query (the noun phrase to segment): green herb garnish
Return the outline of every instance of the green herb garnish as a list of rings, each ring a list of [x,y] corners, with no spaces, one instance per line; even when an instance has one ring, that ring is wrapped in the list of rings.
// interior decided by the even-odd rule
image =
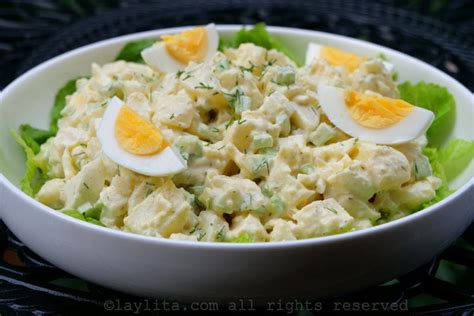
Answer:
[[[198,86],[193,87],[196,89],[205,89],[210,90],[214,88],[210,85],[206,84],[202,82],[199,82]]]

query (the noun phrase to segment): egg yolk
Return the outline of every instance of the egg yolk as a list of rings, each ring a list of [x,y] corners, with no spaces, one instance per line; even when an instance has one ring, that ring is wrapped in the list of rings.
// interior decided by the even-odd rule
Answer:
[[[342,66],[346,67],[349,72],[352,72],[359,67],[360,64],[366,60],[365,57],[354,54],[332,47],[325,46],[321,48],[320,53],[321,57],[327,61],[327,62],[333,66]]]
[[[207,53],[208,43],[208,37],[207,30],[203,27],[199,27],[174,35],[163,35],[162,39],[169,54],[181,63],[186,64],[192,61],[202,61],[205,57]]]
[[[373,95],[367,95],[354,91],[347,91],[345,95],[345,103],[348,108],[351,117],[361,125],[369,128],[378,129],[386,128],[400,121],[410,114],[414,108],[411,104],[399,99],[394,99]]]
[[[169,144],[156,127],[141,117],[128,106],[122,106],[118,114],[115,126],[115,137],[120,146],[129,153],[137,155],[152,155],[157,153],[166,148]]]

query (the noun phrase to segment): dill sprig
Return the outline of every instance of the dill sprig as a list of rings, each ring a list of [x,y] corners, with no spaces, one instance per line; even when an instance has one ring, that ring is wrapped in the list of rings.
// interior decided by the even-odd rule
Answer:
[[[335,214],[339,214],[338,213],[334,208],[326,208],[327,210]]]
[[[223,242],[225,239],[226,232],[225,231],[225,225],[223,225],[220,229],[216,235],[216,241],[218,241]]]
[[[202,82],[199,82],[198,86],[195,86],[195,89],[205,89],[210,90],[214,88],[210,85],[206,84]]]
[[[198,241],[200,241],[205,237],[206,233],[207,232],[203,232],[199,233],[199,234],[197,238]]]
[[[251,73],[253,73],[253,72],[256,67],[252,62],[253,61],[249,61],[250,65],[249,67],[239,66],[241,67],[239,67],[242,73],[246,72],[247,71]]]
[[[262,160],[259,164],[256,169],[256,171],[258,171],[263,168],[266,167],[267,171],[267,174],[269,174],[269,165],[267,160],[266,159],[262,159]]]

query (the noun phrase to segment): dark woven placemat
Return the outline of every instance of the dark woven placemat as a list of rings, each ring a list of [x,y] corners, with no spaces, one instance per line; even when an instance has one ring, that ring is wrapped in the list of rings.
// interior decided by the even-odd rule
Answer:
[[[290,26],[325,31],[363,39],[390,47],[427,61],[456,78],[474,91],[474,38],[467,28],[455,27],[430,17],[420,15],[414,12],[392,7],[380,2],[343,0],[324,0],[317,1],[295,0],[175,0],[173,1],[141,1],[139,5],[132,5],[92,16],[61,30],[35,48],[28,57],[18,60],[17,54],[6,54],[3,63],[7,71],[4,83],[43,61],[74,48],[107,38],[135,32],[166,27],[207,23],[211,22],[227,24],[245,23],[250,24],[263,21],[270,25]],[[16,63],[14,74],[8,74],[12,63]],[[37,32],[42,31],[39,24]],[[35,32],[29,35],[34,38]]]

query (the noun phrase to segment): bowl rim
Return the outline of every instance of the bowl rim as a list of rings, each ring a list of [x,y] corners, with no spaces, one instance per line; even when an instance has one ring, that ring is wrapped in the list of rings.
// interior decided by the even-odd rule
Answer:
[[[270,249],[274,250],[291,248],[308,247],[346,241],[347,239],[364,238],[369,238],[385,231],[397,229],[409,222],[419,220],[436,211],[442,211],[442,208],[470,190],[474,190],[474,176],[471,178],[451,195],[429,207],[396,220],[379,225],[359,230],[347,232],[340,234],[297,240],[270,242],[237,243],[178,240],[142,235],[92,224],[66,215],[43,204],[26,194],[0,173],[0,185],[11,191],[15,197],[32,206],[45,212],[59,220],[72,225],[77,225],[89,233],[94,233],[112,238],[126,239],[149,244],[182,248],[239,250],[243,249],[247,250]],[[59,61],[79,55],[91,49],[99,49],[111,44],[150,37],[157,37],[161,34],[179,32],[194,26],[193,25],[152,30],[124,35],[92,43],[61,54],[38,65],[24,73],[9,84],[1,93],[2,97],[22,84],[22,81]],[[324,39],[337,39],[396,55],[402,60],[423,65],[438,76],[444,77],[452,85],[474,100],[474,95],[468,89],[455,79],[438,69],[423,61],[393,49],[361,40],[331,33],[297,28],[274,26],[268,25],[267,30],[271,33],[278,33],[288,35],[300,35],[317,36]],[[247,27],[252,25],[228,24],[217,24],[216,28],[222,32],[235,32],[243,26]]]

